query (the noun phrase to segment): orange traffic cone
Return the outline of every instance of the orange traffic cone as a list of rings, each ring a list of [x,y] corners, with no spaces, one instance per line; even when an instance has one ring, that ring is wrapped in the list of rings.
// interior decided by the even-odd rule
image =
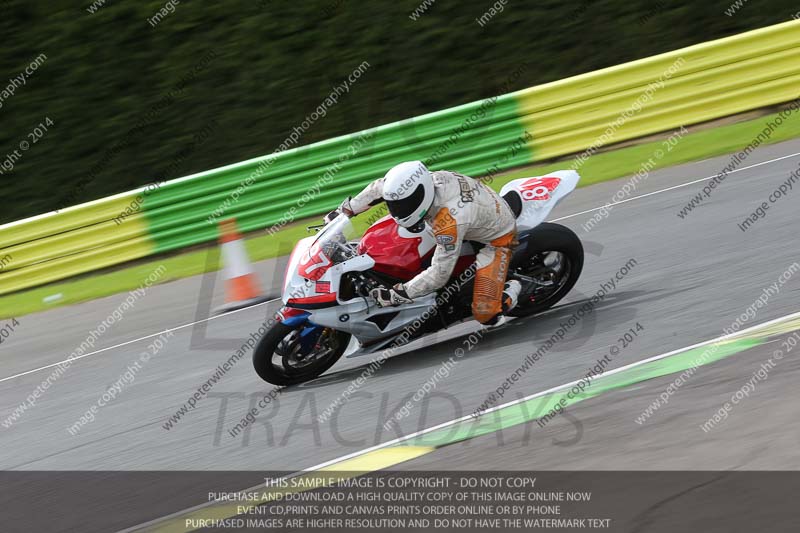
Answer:
[[[219,242],[221,246],[225,281],[225,304],[214,310],[216,314],[224,313],[243,308],[267,301],[271,299],[262,295],[257,278],[249,260],[242,236],[237,230],[235,219],[228,219],[219,222]]]

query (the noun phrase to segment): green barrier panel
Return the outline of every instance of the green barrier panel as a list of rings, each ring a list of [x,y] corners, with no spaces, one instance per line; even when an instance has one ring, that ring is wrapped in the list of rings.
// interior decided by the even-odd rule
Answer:
[[[0,227],[0,295],[162,252],[216,240],[218,220],[235,217],[242,231],[279,227],[288,221],[325,212],[400,161],[422,158],[433,169],[447,168],[476,176],[602,146],[769,105],[796,100],[800,94],[800,21],[792,21],[484,100],[231,165],[178,179],[151,191],[135,191]],[[113,220],[133,204],[142,211],[116,224]]]
[[[286,218],[288,209],[294,208],[292,219],[332,209],[348,194],[354,194],[368,182],[384,174],[388,168],[400,161],[423,158],[433,168],[448,168],[468,173],[484,173],[492,165],[502,165],[506,168],[528,162],[531,158],[519,120],[516,100],[507,95],[392,124],[246,162],[165,186],[149,197],[145,204],[145,212],[159,252],[215,239],[217,234],[216,224],[219,219],[235,217],[241,230],[248,230],[268,227]],[[503,156],[516,141],[519,149],[513,158]],[[241,185],[246,189],[240,196],[231,194]]]

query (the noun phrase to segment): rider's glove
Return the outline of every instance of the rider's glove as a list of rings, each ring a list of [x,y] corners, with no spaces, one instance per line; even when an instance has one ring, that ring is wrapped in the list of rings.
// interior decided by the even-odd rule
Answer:
[[[334,210],[325,215],[324,220],[324,224],[328,224],[334,220],[340,214],[338,210]]]
[[[355,214],[350,204],[351,197],[346,198],[338,208],[338,212],[345,214],[348,217],[352,218]]]
[[[350,218],[355,215],[350,205],[351,198],[349,197],[342,202],[342,203],[338,208],[328,213],[324,218],[324,223],[327,224],[334,220],[338,215],[343,214]]]
[[[402,284],[398,284],[391,288],[386,288],[384,287],[372,289],[369,294],[376,300],[378,307],[397,306],[414,301],[408,296]]]

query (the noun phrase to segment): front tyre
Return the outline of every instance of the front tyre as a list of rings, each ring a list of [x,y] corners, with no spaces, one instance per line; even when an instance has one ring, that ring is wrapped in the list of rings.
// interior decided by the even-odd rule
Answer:
[[[508,279],[517,279],[522,283],[523,287],[518,304],[509,314],[511,316],[524,317],[549,309],[565,296],[574,286],[581,274],[584,260],[583,246],[577,235],[567,227],[552,223],[542,223],[529,231],[527,246],[523,255],[509,272]]]
[[[265,381],[275,385],[286,386],[302,383],[318,377],[332,366],[343,354],[350,340],[350,334],[328,328],[317,327],[306,324],[295,326],[288,326],[282,323],[276,323],[267,332],[258,343],[253,354],[253,363],[256,373]]]

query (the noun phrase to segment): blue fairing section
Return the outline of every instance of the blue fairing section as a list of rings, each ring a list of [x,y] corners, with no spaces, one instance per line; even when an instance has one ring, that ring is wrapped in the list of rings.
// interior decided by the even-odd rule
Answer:
[[[307,354],[311,352],[319,338],[324,328],[321,326],[314,325],[309,322],[308,326],[304,328],[300,334],[300,339],[301,353]]]
[[[300,334],[300,345],[301,353],[309,353],[314,347],[324,328],[312,323],[308,319],[309,313],[304,313],[301,315],[292,316],[281,323],[292,328],[303,328]]]
[[[287,326],[292,327],[300,326],[308,321],[308,317],[311,313],[304,313],[301,315],[297,315],[289,318],[283,321],[282,323]]]

